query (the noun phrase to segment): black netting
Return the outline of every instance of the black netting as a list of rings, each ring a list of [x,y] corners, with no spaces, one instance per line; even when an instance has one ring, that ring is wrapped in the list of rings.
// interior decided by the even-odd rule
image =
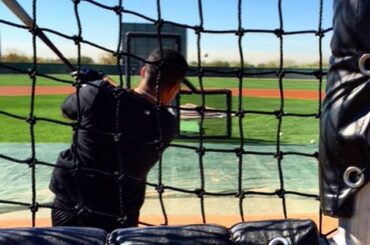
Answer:
[[[146,61],[135,55],[121,50],[123,33],[121,24],[124,20],[123,15],[131,15],[150,23],[156,26],[158,45],[163,50],[162,29],[163,25],[170,25],[182,27],[196,34],[197,66],[189,68],[189,73],[196,74],[198,79],[201,101],[199,106],[193,109],[200,113],[199,132],[199,139],[196,145],[183,144],[178,142],[171,144],[173,148],[192,150],[198,154],[198,160],[200,184],[196,189],[166,185],[163,181],[163,157],[159,149],[158,176],[158,181],[154,183],[146,182],[147,187],[153,187],[157,190],[165,225],[168,223],[164,192],[168,190],[190,194],[199,197],[202,221],[207,222],[205,199],[209,196],[220,197],[235,197],[239,205],[240,220],[244,221],[245,217],[244,204],[247,196],[275,196],[280,198],[284,217],[288,217],[286,202],[287,195],[291,195],[318,200],[318,195],[285,189],[283,165],[284,157],[289,156],[298,156],[304,161],[308,158],[317,159],[318,152],[309,153],[293,151],[283,151],[281,147],[281,135],[283,122],[287,117],[302,118],[314,118],[319,119],[321,111],[322,91],[323,79],[326,73],[323,67],[323,56],[322,45],[325,34],[331,32],[332,28],[324,29],[322,25],[323,13],[323,0],[318,1],[318,12],[317,29],[309,30],[285,31],[282,0],[276,1],[279,20],[275,29],[243,29],[242,16],[247,4],[241,0],[237,0],[237,25],[235,29],[225,30],[212,30],[204,28],[204,19],[202,1],[198,0],[198,8],[199,22],[196,26],[185,23],[178,23],[162,19],[161,0],[156,0],[157,12],[157,18],[154,19],[137,12],[125,8],[124,1],[118,1],[117,5],[110,6],[91,0],[73,1],[78,33],[72,36],[39,26],[37,20],[37,2],[33,0],[32,17],[34,25],[29,27],[10,22],[0,18],[0,24],[15,28],[29,30],[32,36],[33,56],[32,66],[26,71],[1,62],[0,67],[10,71],[29,75],[32,85],[29,114],[26,118],[0,109],[0,115],[28,123],[31,143],[31,156],[26,159],[19,159],[15,156],[11,156],[0,154],[0,158],[19,164],[27,164],[32,170],[31,181],[32,199],[27,203],[0,199],[0,203],[28,207],[32,213],[32,225],[35,226],[36,214],[39,208],[57,208],[50,205],[37,203],[36,176],[35,168],[41,165],[53,168],[54,164],[37,160],[35,149],[35,134],[34,125],[41,121],[52,124],[58,124],[73,128],[78,133],[80,126],[80,112],[76,123],[69,123],[39,116],[34,112],[35,104],[35,89],[39,77],[46,77],[60,83],[67,83],[74,87],[78,97],[82,82],[78,79],[74,81],[61,79],[50,75],[43,74],[38,70],[37,37],[41,33],[48,35],[55,35],[76,45],[77,55],[77,65],[66,64],[69,69],[79,71],[81,67],[81,44],[88,45],[113,55],[117,58],[116,68],[120,77],[116,92],[117,97],[121,93],[125,83],[121,64],[125,58]],[[234,149],[211,148],[206,146],[203,131],[205,119],[205,113],[213,111],[206,108],[204,78],[205,74],[210,74],[228,77],[233,76],[238,82],[237,105],[231,110],[216,110],[231,115],[237,120],[238,130],[238,146]],[[119,25],[117,45],[115,49],[104,47],[84,39],[79,10],[81,2],[109,11],[116,16]],[[222,70],[202,66],[202,47],[201,42],[203,34],[212,35],[236,35],[240,62],[240,66],[234,69]],[[290,113],[285,110],[285,101],[284,78],[289,74],[310,76],[318,81],[318,88],[317,111],[313,113]],[[218,153],[234,155],[237,159],[237,190],[214,192],[206,190],[204,160],[207,153]],[[275,36],[279,42],[279,64],[277,69],[251,71],[246,68],[245,47],[242,40],[251,34]],[[247,156],[267,156],[275,158],[278,170],[279,188],[274,192],[262,191],[250,191],[243,184],[243,169]],[[278,108],[272,111],[262,108],[258,110],[243,107],[243,91],[247,77],[267,76],[266,75],[277,77],[280,102]],[[297,69],[287,69],[284,62],[285,52],[284,40],[288,36],[311,35],[317,38],[319,52],[317,69],[304,71]],[[245,118],[251,115],[267,115],[276,120],[275,141],[275,150],[260,151],[250,150],[246,144]],[[109,173],[76,165],[74,170],[80,174],[95,173],[117,179],[117,183],[120,187],[122,178],[131,178],[123,172],[124,157],[117,146],[120,165],[120,171],[116,173]],[[112,214],[104,213],[84,207],[82,202],[82,206],[75,207],[73,211],[78,214],[84,212],[97,213],[101,215],[112,216]],[[121,141],[120,121],[117,120],[114,137],[117,142]],[[124,219],[125,208],[124,203],[120,203],[121,216],[116,219]],[[158,149],[163,147],[162,132],[156,142]],[[120,105],[117,101],[117,119],[119,118]],[[119,195],[124,195],[125,190],[119,187]],[[158,101],[156,107],[160,109],[161,105]],[[159,90],[159,83],[157,82],[157,95]],[[322,225],[320,221],[320,231]]]

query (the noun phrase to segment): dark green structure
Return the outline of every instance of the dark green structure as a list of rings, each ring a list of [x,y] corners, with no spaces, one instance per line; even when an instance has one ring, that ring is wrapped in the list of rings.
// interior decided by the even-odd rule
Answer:
[[[130,74],[137,74],[139,69],[145,63],[141,60],[145,60],[152,50],[159,48],[159,41],[157,31],[157,26],[153,24],[141,23],[122,23],[123,37],[122,35],[123,40],[122,51],[127,52],[136,56],[140,58],[140,59],[133,57],[129,57],[123,60],[124,67],[127,67],[126,72],[130,71]],[[181,27],[173,25],[164,24],[161,29],[162,45],[166,48],[171,48],[180,51],[185,58],[187,54],[187,35],[186,28]]]

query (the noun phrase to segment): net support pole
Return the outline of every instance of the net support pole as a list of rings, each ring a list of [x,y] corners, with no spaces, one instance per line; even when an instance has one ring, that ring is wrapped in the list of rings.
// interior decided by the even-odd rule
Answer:
[[[333,239],[337,244],[354,245],[361,245],[370,244],[370,237],[369,233],[370,227],[370,184],[368,184],[364,187],[357,193],[353,209],[353,215],[349,218],[340,218],[338,231],[335,235]]]
[[[369,132],[370,124],[370,40],[370,19],[367,15],[370,11],[370,0],[334,0],[333,23],[333,35],[331,41],[332,56],[330,60],[330,67],[327,78],[326,94],[320,119],[320,151],[319,155],[320,171],[320,202],[323,214],[339,218],[339,229],[333,238],[334,244],[347,245],[365,245],[370,244],[370,164],[369,160],[370,152],[370,136]]]

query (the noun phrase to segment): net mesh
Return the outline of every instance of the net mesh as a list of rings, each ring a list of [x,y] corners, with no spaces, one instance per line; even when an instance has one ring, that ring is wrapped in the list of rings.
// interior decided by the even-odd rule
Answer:
[[[121,50],[123,15],[131,15],[150,23],[156,26],[158,46],[163,49],[161,28],[163,24],[183,27],[196,34],[197,65],[189,69],[196,74],[200,92],[198,104],[195,108],[184,107],[176,108],[182,110],[195,110],[199,115],[199,120],[197,124],[198,138],[197,145],[182,144],[177,142],[170,145],[175,148],[191,150],[197,153],[199,173],[199,185],[196,189],[174,187],[163,182],[163,156],[159,150],[158,173],[158,178],[156,182],[146,182],[147,186],[155,188],[163,215],[163,224],[168,224],[168,217],[164,194],[166,190],[185,193],[198,197],[200,205],[200,213],[203,222],[207,223],[205,199],[210,196],[219,197],[236,197],[239,208],[240,221],[245,221],[245,206],[246,198],[250,196],[273,196],[280,198],[284,217],[289,217],[285,197],[292,195],[317,200],[319,195],[286,189],[283,168],[284,157],[293,155],[299,157],[304,161],[308,158],[315,159],[319,156],[317,151],[311,153],[292,151],[283,151],[281,146],[282,124],[287,117],[319,119],[321,112],[322,90],[323,78],[326,74],[323,68],[323,56],[322,52],[323,38],[332,28],[324,29],[322,25],[323,13],[323,0],[318,1],[318,12],[317,29],[311,30],[285,31],[284,27],[283,0],[276,1],[279,20],[275,29],[245,29],[242,22],[243,8],[243,0],[238,0],[236,5],[237,11],[237,25],[235,29],[225,30],[216,30],[206,29],[204,23],[204,14],[202,0],[197,1],[199,20],[197,25],[169,21],[162,18],[162,4],[161,0],[156,1],[157,18],[153,19],[140,13],[125,8],[123,1],[119,1],[113,6],[106,5],[93,0],[73,1],[74,11],[77,24],[77,35],[69,35],[50,29],[38,26],[37,0],[32,0],[32,19],[34,23],[32,28],[5,20],[0,18],[0,24],[15,28],[29,30],[32,37],[33,56],[32,65],[29,70],[23,70],[6,63],[0,63],[0,67],[21,74],[28,74],[31,81],[30,103],[28,116],[23,116],[6,111],[0,109],[0,115],[26,122],[29,127],[31,154],[28,159],[19,159],[15,156],[1,154],[0,158],[11,162],[28,165],[31,170],[31,183],[32,197],[29,202],[22,202],[11,200],[0,200],[0,204],[14,205],[28,207],[32,214],[32,226],[36,226],[36,214],[39,208],[56,208],[51,205],[38,203],[36,188],[36,167],[43,165],[54,169],[55,164],[38,160],[35,148],[35,123],[40,122],[62,125],[73,128],[78,133],[80,114],[76,123],[69,123],[49,118],[36,116],[35,111],[36,86],[39,77],[45,77],[56,82],[69,84],[75,87],[75,91],[78,96],[81,85],[80,80],[72,81],[41,73],[38,69],[37,36],[40,31],[48,35],[55,35],[76,45],[77,71],[81,70],[81,44],[88,45],[106,52],[110,53],[116,57],[116,68],[119,74],[119,83],[116,90],[117,94],[121,93],[125,83],[121,64],[123,59],[128,57],[146,62],[141,58]],[[233,116],[237,122],[238,140],[238,147],[231,149],[211,148],[206,146],[204,131],[208,114],[215,111],[207,107],[204,82],[204,74],[211,74],[219,76],[233,76],[238,81],[237,104],[231,109],[221,109],[216,112]],[[83,38],[82,34],[83,28],[80,18],[80,7],[81,2],[103,9],[117,16],[119,36],[115,50],[104,47]],[[211,35],[236,35],[240,66],[234,69],[222,70],[202,66],[203,56],[201,41],[204,34]],[[310,76],[317,80],[317,111],[313,113],[286,113],[286,105],[284,85],[284,78],[289,74]],[[267,35],[275,36],[279,43],[279,63],[277,69],[270,70],[252,71],[246,69],[245,47],[242,40],[250,34]],[[206,185],[204,160],[207,153],[218,153],[234,155],[237,160],[237,188],[232,191],[208,191]],[[279,96],[279,107],[272,111],[262,108],[258,110],[245,108],[243,102],[243,91],[248,76],[265,76],[268,75],[277,76]],[[306,71],[285,68],[285,54],[284,41],[286,37],[294,35],[312,35],[317,38],[318,48],[318,60],[317,69]],[[250,156],[266,156],[275,158],[278,171],[279,188],[275,191],[249,191],[243,182],[245,164]],[[246,143],[246,137],[245,118],[254,115],[263,115],[276,118],[275,139],[274,150],[263,150],[259,151],[251,150]],[[108,175],[119,180],[124,174],[122,165],[124,160],[120,159],[120,173],[113,174],[76,166],[76,171]],[[108,216],[113,215],[82,207],[75,207],[74,211],[78,213],[82,210]],[[120,123],[117,119],[115,137],[119,142],[120,132]],[[121,215],[116,219],[124,219],[124,203],[120,204]],[[161,133],[157,143],[160,150],[162,140]],[[120,188],[119,194],[123,195],[125,190]],[[121,104],[117,103],[117,114]],[[159,92],[159,83],[155,89]],[[159,101],[157,105],[158,111],[160,107]],[[118,156],[121,156],[118,147]],[[322,226],[320,218],[320,231]]]

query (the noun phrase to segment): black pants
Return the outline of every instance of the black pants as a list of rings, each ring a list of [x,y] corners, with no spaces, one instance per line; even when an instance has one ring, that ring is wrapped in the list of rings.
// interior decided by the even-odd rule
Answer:
[[[92,227],[104,229],[105,231],[110,232],[118,228],[134,227],[138,225],[138,218],[139,214],[136,211],[135,215],[130,215],[124,224],[122,224],[115,219],[101,215],[92,214],[85,212],[78,214],[72,211],[67,211],[53,208],[51,212],[52,226],[63,226]],[[70,203],[64,201],[59,198],[55,198],[53,202],[53,206],[59,208],[65,209],[69,209],[74,207],[74,205]]]

